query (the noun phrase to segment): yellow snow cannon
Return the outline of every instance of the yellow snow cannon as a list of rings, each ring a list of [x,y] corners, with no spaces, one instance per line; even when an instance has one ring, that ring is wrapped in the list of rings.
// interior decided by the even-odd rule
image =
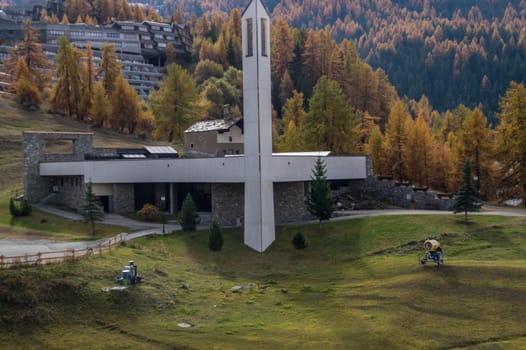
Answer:
[[[440,243],[436,240],[432,239],[429,239],[424,242],[424,247],[426,251],[432,252],[436,252],[440,247]]]
[[[437,240],[433,239],[429,239],[424,242],[424,246],[425,252],[423,258],[419,257],[419,261],[423,266],[428,262],[435,262],[438,267],[444,264],[444,253],[442,248],[440,244]]]

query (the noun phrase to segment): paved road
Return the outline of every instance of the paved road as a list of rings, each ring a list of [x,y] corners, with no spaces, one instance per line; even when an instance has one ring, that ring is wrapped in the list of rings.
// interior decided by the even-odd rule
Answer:
[[[356,210],[336,212],[335,213],[336,218],[331,220],[343,220],[351,218],[356,218],[387,215],[452,215],[451,211],[428,210],[408,209],[383,209],[379,210]],[[469,213],[469,215],[492,215],[518,217],[526,217],[526,210],[519,208],[502,207],[485,205],[481,211],[477,213]],[[455,215],[463,216],[463,213],[459,213]]]
[[[115,214],[105,214],[103,223],[105,224],[125,227],[133,231],[141,230],[146,229],[152,229],[153,226],[159,226],[162,230],[162,225],[157,225],[150,223],[134,220]],[[70,211],[63,210],[52,206],[39,204],[36,204],[32,206],[42,211],[75,221],[83,221],[84,219],[80,214]],[[169,225],[174,229],[180,229],[180,226],[176,225]]]
[[[96,247],[100,243],[105,243],[109,239],[103,239],[95,241],[61,242],[46,240],[24,239],[7,239],[5,240],[0,240],[0,255],[8,256],[12,256],[28,254],[35,254],[39,252],[44,252],[59,251],[67,249],[80,249],[88,247]],[[162,225],[142,222],[137,221],[114,214],[107,214],[103,223],[125,227],[133,231],[125,236],[126,241],[140,237],[158,234],[163,234]],[[451,215],[451,212],[446,211],[424,210],[392,209],[387,209],[383,210],[359,210],[340,212],[336,212],[337,216],[330,221],[335,221],[366,217],[388,215]],[[469,215],[488,215],[511,216],[526,217],[526,209],[489,206],[484,206],[483,210],[479,213]],[[75,213],[58,209],[53,207],[41,205],[34,206],[41,210],[72,220],[82,220],[81,216]],[[170,232],[182,229],[179,225],[165,225],[165,232]],[[206,228],[208,225],[201,225],[200,228]]]
[[[69,249],[79,249],[97,247],[100,243],[105,244],[110,238],[90,241],[64,242],[40,239],[8,239],[0,240],[0,255],[9,256],[18,256],[28,254],[44,253]],[[123,240],[131,240],[140,237],[158,234],[163,234],[163,225],[137,221],[115,214],[106,214],[103,223],[106,224],[119,226],[127,228],[131,233],[125,235]],[[67,211],[55,207],[39,204],[33,206],[42,211],[74,221],[82,221],[83,217],[75,212]],[[182,229],[179,225],[169,224],[164,226],[164,232],[171,232]]]

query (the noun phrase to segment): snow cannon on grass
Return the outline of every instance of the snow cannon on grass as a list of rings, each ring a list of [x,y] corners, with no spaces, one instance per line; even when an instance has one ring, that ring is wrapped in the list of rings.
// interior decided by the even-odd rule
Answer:
[[[421,259],[419,255],[419,261],[423,266],[428,262],[432,262],[436,263],[438,267],[444,264],[444,253],[438,241],[433,239],[429,239],[424,242],[424,246],[425,252]]]
[[[124,266],[123,271],[122,269],[121,275],[117,280],[118,283],[121,284],[127,283],[131,284],[135,284],[140,282],[142,278],[137,272],[137,265],[133,262],[135,261],[129,261],[128,266]]]

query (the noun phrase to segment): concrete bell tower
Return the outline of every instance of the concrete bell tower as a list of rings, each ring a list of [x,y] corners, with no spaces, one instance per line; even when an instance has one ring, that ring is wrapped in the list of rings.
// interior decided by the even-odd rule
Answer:
[[[242,15],[243,81],[244,155],[245,160],[244,215],[244,243],[261,253],[275,240],[274,207],[272,173],[272,122],[271,91],[270,39],[270,18],[269,13],[260,0],[251,0]]]

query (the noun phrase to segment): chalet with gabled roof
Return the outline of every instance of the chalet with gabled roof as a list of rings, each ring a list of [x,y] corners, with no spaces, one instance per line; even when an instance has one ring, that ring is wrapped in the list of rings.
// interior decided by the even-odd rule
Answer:
[[[243,154],[244,149],[243,145],[244,141],[243,136],[243,118],[239,117],[233,117],[231,113],[231,109],[228,105],[224,107],[224,118],[219,119],[198,121],[187,129],[184,134],[184,142],[186,155],[190,157],[221,157],[227,155]]]

